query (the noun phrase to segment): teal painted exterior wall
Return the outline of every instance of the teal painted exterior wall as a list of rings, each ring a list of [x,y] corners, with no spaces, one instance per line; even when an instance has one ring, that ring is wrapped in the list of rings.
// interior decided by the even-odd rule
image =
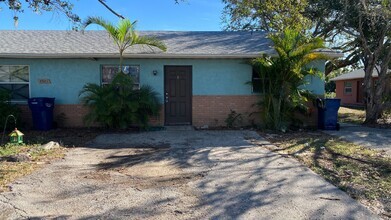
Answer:
[[[310,68],[314,68],[321,72],[322,76],[307,76],[306,79],[306,86],[305,84],[304,88],[307,89],[316,95],[317,95],[321,96],[325,94],[325,82],[324,78],[325,66],[325,60],[318,60],[307,66]]]
[[[56,97],[55,104],[74,104],[79,103],[78,94],[86,82],[96,83],[100,83],[100,68],[94,61],[75,59],[38,59],[0,59],[0,65],[28,65],[30,72],[30,97]],[[40,84],[38,80],[50,80],[51,84]]]
[[[124,65],[140,65],[140,85],[149,84],[161,95],[161,99],[163,102],[164,84],[164,65],[191,65],[193,70],[193,95],[253,95],[251,86],[247,82],[251,81],[252,73],[252,67],[246,63],[244,59],[128,59],[124,61]],[[0,65],[29,65],[30,69],[30,97],[56,97],[56,104],[76,104],[80,103],[79,96],[79,92],[86,83],[101,84],[101,65],[118,65],[118,59],[100,59],[96,60],[82,59],[0,59]],[[318,77],[313,77],[308,80],[312,84],[305,86],[317,94],[324,94],[324,81]],[[320,61],[314,64],[319,69],[324,71],[324,62]],[[39,81],[42,80],[50,80],[51,84],[40,84]],[[152,74],[153,70],[158,70],[156,77]]]

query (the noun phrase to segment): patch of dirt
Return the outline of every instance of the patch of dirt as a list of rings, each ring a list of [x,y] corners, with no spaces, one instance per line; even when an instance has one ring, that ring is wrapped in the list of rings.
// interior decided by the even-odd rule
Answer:
[[[85,174],[84,178],[91,179],[119,184],[125,184],[140,190],[144,189],[177,186],[181,186],[186,184],[191,181],[197,180],[205,176],[205,172],[186,173],[179,167],[172,162],[168,156],[176,150],[170,148],[170,144],[161,143],[159,144],[145,144],[134,146],[130,149],[120,150],[108,157],[96,166],[98,170]]]
[[[103,134],[116,133],[127,133],[138,132],[138,129],[128,129],[118,130],[99,128],[60,128],[54,129],[48,131],[44,131],[26,130],[22,132],[25,134],[24,138],[26,143],[35,144],[41,144],[46,143],[50,141],[54,141],[59,143],[63,146],[68,147],[82,147],[86,145],[86,144],[94,139],[99,135]]]
[[[206,172],[192,173],[185,173],[181,169],[171,165],[168,163],[149,163],[145,165],[138,165],[128,168],[124,168],[112,170],[99,170],[87,173],[82,176],[86,179],[95,180],[101,182],[117,184],[129,186],[135,188],[140,191],[146,189],[154,188],[171,187],[181,187],[185,186],[188,182],[198,180],[206,175]]]

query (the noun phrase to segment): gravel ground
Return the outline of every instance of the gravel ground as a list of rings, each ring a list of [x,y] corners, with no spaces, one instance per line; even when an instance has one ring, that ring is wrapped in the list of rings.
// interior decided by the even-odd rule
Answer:
[[[0,219],[36,218],[41,219],[178,219],[365,219],[378,219],[371,212],[341,191],[296,161],[268,151],[265,147],[268,143],[256,133],[251,131],[161,131],[132,134],[99,135],[87,148],[76,148],[70,151],[64,160],[58,161],[12,184],[12,191],[0,194]]]

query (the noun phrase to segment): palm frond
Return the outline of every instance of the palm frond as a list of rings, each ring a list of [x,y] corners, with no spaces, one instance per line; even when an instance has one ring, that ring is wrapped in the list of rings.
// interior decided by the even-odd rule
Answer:
[[[259,73],[263,86],[264,90],[260,97],[261,101],[258,104],[261,109],[262,119],[266,127],[279,130],[286,130],[290,123],[294,123],[294,111],[306,112],[311,96],[306,93],[302,88],[306,81],[306,76],[311,75],[315,75],[320,73],[314,68],[307,65],[314,61],[328,58],[316,51],[318,49],[324,48],[324,42],[319,38],[309,38],[295,30],[286,30],[281,33],[274,33],[269,36],[274,43],[273,47],[278,56],[269,57],[265,56],[253,60],[252,65]]]
[[[158,48],[162,50],[162,51],[166,51],[167,49],[166,45],[161,41],[158,39],[154,37],[145,36],[141,36],[135,35],[137,36],[133,38],[133,45],[144,45]]]
[[[97,17],[89,16],[82,24],[82,28],[83,32],[88,26],[95,24],[100,26],[104,28],[109,34],[112,37],[117,35],[117,29],[113,24],[101,17]]]

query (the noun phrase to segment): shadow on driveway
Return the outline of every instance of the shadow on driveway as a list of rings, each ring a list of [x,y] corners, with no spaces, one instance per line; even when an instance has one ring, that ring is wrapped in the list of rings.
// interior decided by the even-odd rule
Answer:
[[[283,157],[268,150],[263,146],[269,144],[254,131],[160,131],[132,134],[99,135],[88,147],[75,149],[66,159],[25,178],[15,185],[13,193],[4,194],[4,198],[22,211],[21,216],[40,217],[71,216],[72,219],[110,218],[123,219],[142,219],[146,218],[161,219],[376,219],[377,217],[357,202],[295,160]]]

